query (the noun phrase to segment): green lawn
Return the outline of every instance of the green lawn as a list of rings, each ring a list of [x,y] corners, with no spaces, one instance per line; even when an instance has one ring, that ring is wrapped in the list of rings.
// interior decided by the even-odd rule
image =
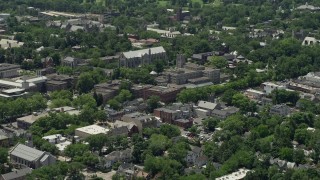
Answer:
[[[165,7],[168,3],[169,5],[169,1],[159,0],[158,2],[159,6]]]

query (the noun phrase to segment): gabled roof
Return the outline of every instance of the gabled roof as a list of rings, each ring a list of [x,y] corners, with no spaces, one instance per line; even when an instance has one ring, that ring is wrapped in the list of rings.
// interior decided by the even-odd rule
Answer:
[[[46,152],[38,150],[27,146],[22,144],[18,144],[11,150],[10,155],[13,155],[26,160],[31,162],[36,160],[42,157],[42,155]]]
[[[124,57],[127,58],[136,58],[141,57],[146,54],[149,54],[149,49],[151,52],[151,54],[155,54],[164,53],[166,52],[162,46],[158,47],[156,47],[148,49],[145,49],[133,51],[123,52]]]

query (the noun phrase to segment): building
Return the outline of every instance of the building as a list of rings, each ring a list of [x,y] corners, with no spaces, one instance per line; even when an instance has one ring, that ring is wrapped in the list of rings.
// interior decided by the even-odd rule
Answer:
[[[320,40],[315,39],[317,38],[311,37],[305,37],[302,43],[303,46],[309,46],[319,44]]]
[[[9,137],[5,135],[0,134],[0,147],[8,147],[9,145]]]
[[[8,49],[17,47],[21,47],[25,44],[23,42],[19,42],[15,40],[5,39],[1,39],[0,42],[0,48],[5,49],[5,50]]]
[[[247,89],[244,94],[249,98],[255,100],[261,100],[262,98],[263,96],[264,98],[265,94],[264,92],[252,89]]]
[[[309,5],[306,1],[305,5],[303,5],[299,6],[295,9],[303,11],[304,10],[315,11],[319,11],[320,9],[320,7],[316,7],[312,5]]]
[[[5,78],[10,78],[19,76],[19,74],[20,66],[18,65],[11,64],[5,63],[1,63],[0,66],[0,79]]]
[[[40,167],[54,164],[56,162],[56,158],[52,155],[50,153],[38,150],[19,143],[10,151],[9,150],[10,161],[13,163],[22,164],[28,167],[35,169],[40,168]]]
[[[97,125],[88,125],[90,126],[80,127],[82,128],[77,128],[75,131],[75,136],[77,136],[81,138],[86,138],[92,135],[103,134],[108,134],[110,130],[107,128],[102,127]]]
[[[143,129],[146,128],[152,128],[157,127],[157,122],[156,117],[145,114],[137,112],[134,113],[126,114],[123,116],[122,116],[121,120],[125,122],[134,123],[138,128],[140,133],[142,133]]]
[[[17,118],[17,124],[18,128],[25,129],[25,130],[29,129],[30,126],[39,119],[43,117],[45,117],[49,115],[48,113],[42,113],[40,114],[35,112],[35,113],[23,117]]]
[[[42,139],[47,140],[49,143],[54,144],[58,144],[62,139],[66,139],[64,138],[63,138],[61,134],[53,134],[55,135],[51,135],[42,137]]]
[[[177,62],[179,66],[179,67],[183,66],[183,68],[170,69],[165,72],[164,73],[165,78],[168,83],[171,83],[179,85],[190,83],[191,84],[201,84],[205,83],[212,82],[216,84],[220,83],[220,69],[214,69],[210,68],[200,65],[192,63],[188,63],[184,64],[182,63],[183,61],[181,57],[178,57]]]
[[[32,169],[28,167],[26,168],[21,169],[17,170],[13,170],[15,171],[9,173],[3,174],[0,176],[0,180],[22,180],[26,179],[26,176],[32,172]]]
[[[232,106],[226,106],[223,104],[219,103],[215,103],[204,101],[199,101],[198,106],[195,106],[194,108],[196,113],[198,117],[202,118],[206,118],[211,116],[216,117],[222,119],[224,119],[238,112],[239,110],[240,109]]]
[[[61,65],[66,66],[68,66],[72,68],[76,67],[80,64],[83,63],[83,60],[82,60],[78,58],[68,56],[61,60]]]
[[[185,129],[192,127],[193,123],[194,122],[190,119],[175,119],[174,121],[173,119],[173,124],[177,126],[181,127]]]
[[[171,30],[164,30],[152,28],[150,28],[148,26],[147,31],[152,31],[158,33],[161,37],[168,38],[174,38],[181,35],[182,34],[178,31],[174,31],[170,29]]]
[[[148,99],[151,96],[157,96],[159,97],[161,102],[168,103],[175,101],[176,99],[177,94],[181,92],[184,88],[183,86],[169,84],[168,86],[154,86],[148,89],[146,89],[144,99]]]
[[[111,168],[114,163],[119,162],[124,162],[129,163],[132,159],[132,149],[128,149],[130,148],[120,151],[114,151],[105,156],[103,160],[104,162],[104,167],[107,168]]]
[[[279,89],[285,89],[287,88],[283,85],[279,85],[271,82],[264,82],[263,84],[262,82],[262,87],[264,90],[266,94],[267,95],[271,94],[272,91],[277,89],[281,90]]]
[[[288,105],[282,104],[278,104],[273,106],[270,108],[270,114],[274,114],[282,116],[286,116],[290,114],[291,112],[290,107],[286,106]]]
[[[194,117],[193,106],[192,104],[187,104],[175,103],[170,106],[168,106],[160,108],[155,109],[153,113],[154,115],[155,116],[161,119],[163,123],[175,124],[176,122],[173,120],[184,119],[192,119],[190,118]]]
[[[111,129],[109,134],[115,136],[123,135],[127,136],[131,136],[135,133],[139,133],[139,130],[135,123],[131,122],[118,121],[118,120],[113,123],[113,128]]]
[[[137,98],[145,98],[146,96],[146,90],[152,87],[153,87],[153,85],[143,84],[145,85],[135,84],[134,84],[131,89],[132,89],[134,97]]]
[[[166,52],[162,46],[159,47],[157,47],[146,49],[138,50],[134,51],[124,52],[120,55],[119,60],[119,66],[122,66],[131,68],[135,68],[141,66],[141,65],[150,64],[156,61],[157,60],[165,61],[167,58]]]
[[[245,178],[248,172],[252,171],[251,170],[247,170],[247,169],[242,168],[237,171],[227,175],[216,178],[216,180],[240,180]]]
[[[203,153],[202,149],[200,147],[194,146],[190,146],[191,150],[189,150],[185,158],[186,163],[190,165],[192,165],[197,161],[195,160],[203,154]]]
[[[111,99],[117,95],[119,93],[120,87],[121,82],[116,80],[114,81],[112,81],[95,85],[94,88],[95,92],[98,94],[102,95],[103,99],[103,102],[105,102]]]
[[[46,84],[46,90],[50,92],[60,90],[65,90],[71,88],[72,88],[75,83],[74,81],[75,81],[73,77],[72,76],[57,74],[52,74],[47,76],[48,78],[48,80]]]

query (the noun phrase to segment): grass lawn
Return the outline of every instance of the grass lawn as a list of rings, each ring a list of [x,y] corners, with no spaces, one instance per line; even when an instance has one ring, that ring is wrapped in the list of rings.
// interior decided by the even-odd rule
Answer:
[[[159,6],[165,7],[166,5],[170,3],[169,1],[159,0],[158,2]]]

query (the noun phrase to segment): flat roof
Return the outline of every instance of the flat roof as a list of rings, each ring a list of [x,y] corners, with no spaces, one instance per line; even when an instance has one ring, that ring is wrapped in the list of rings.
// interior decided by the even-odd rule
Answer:
[[[84,132],[88,134],[94,135],[99,134],[105,134],[109,132],[109,130],[110,129],[106,128],[96,125],[91,125],[87,126],[75,129],[78,131]]]
[[[31,124],[38,120],[39,118],[48,116],[50,114],[46,113],[41,113],[43,114],[35,115],[33,114],[26,116],[18,118],[17,117],[17,121],[23,121]]]
[[[29,174],[33,171],[32,170],[31,168],[25,168],[23,169],[15,170],[12,172],[4,174],[1,175],[4,180],[8,180],[17,179],[24,177],[28,174]]]

